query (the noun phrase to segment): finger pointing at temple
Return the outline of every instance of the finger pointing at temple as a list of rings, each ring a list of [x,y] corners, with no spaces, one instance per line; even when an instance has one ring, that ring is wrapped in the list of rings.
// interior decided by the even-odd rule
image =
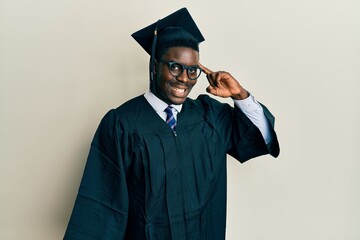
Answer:
[[[207,75],[211,74],[213,71],[212,71],[200,63],[199,64],[199,65],[203,72]]]
[[[211,75],[214,75],[214,72],[206,67],[200,63],[199,64],[199,65],[202,70],[206,75],[207,78],[210,85],[210,86],[215,87],[216,87],[217,84],[216,83],[214,79],[214,76]]]

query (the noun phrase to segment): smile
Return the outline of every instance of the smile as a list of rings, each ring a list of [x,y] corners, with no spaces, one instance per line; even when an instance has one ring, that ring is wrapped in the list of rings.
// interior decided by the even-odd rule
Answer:
[[[179,88],[172,86],[172,89],[177,92],[179,93],[183,93],[187,90],[185,89]]]

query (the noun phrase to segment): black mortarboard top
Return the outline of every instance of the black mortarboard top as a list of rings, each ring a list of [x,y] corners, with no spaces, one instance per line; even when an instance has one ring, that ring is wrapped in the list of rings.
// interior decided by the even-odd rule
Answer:
[[[132,34],[132,36],[143,48],[149,55],[152,55],[152,47],[154,39],[153,37],[157,35],[162,38],[162,33],[166,28],[171,27],[177,27],[181,28],[191,35],[196,39],[198,43],[199,43],[205,40],[190,14],[186,8],[181,8],[181,9],[150,25]],[[174,38],[181,39],[182,37],[181,33],[179,34],[175,34],[171,31],[173,36],[168,38]],[[188,37],[183,35],[186,39]]]
[[[179,40],[194,39],[198,43],[199,43],[205,40],[193,19],[190,14],[186,8],[181,8],[175,12],[140,30],[132,34],[132,36],[143,48],[151,57],[150,66],[150,85],[155,84],[153,80],[153,70],[155,58],[155,52],[157,44],[159,38],[159,44]],[[155,91],[154,86],[150,86],[151,89]]]

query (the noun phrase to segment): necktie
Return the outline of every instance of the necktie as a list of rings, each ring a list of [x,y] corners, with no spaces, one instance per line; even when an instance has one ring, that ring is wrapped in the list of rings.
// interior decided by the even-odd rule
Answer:
[[[173,114],[172,109],[172,108],[173,107],[169,106],[163,111],[165,111],[167,115],[166,122],[170,127],[173,130],[175,130],[176,125],[176,121]]]

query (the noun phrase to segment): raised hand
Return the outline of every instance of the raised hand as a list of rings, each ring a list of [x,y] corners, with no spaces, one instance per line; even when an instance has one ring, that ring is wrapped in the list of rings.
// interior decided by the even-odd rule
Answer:
[[[201,64],[199,62],[199,65],[202,70],[206,75],[207,78],[210,85],[207,87],[206,91],[216,96],[222,97],[224,98],[231,97],[237,100],[241,100],[246,98],[250,95],[248,93],[230,73],[224,71],[220,71],[214,72],[209,69]]]

